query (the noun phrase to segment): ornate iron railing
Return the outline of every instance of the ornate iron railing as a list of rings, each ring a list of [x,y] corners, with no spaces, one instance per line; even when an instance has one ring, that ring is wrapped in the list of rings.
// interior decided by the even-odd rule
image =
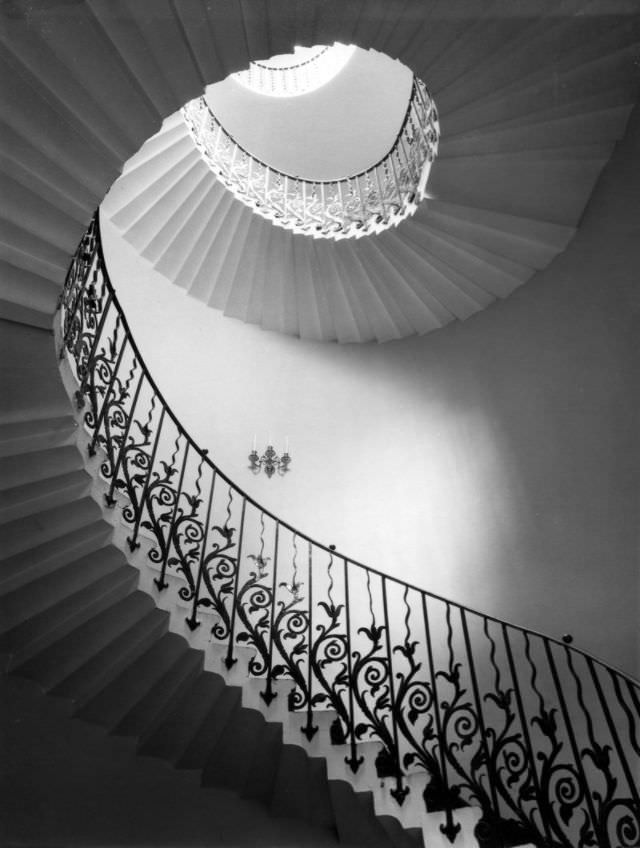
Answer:
[[[339,43],[331,45],[303,48],[300,52],[289,56],[290,61],[285,65],[275,63],[271,60],[251,62],[248,69],[232,74],[232,78],[251,90],[270,96],[285,97],[299,96],[320,87],[332,78],[344,65],[355,49]]]
[[[317,733],[316,710],[333,710],[329,742],[344,749],[345,761],[355,774],[363,760],[359,742],[377,741],[376,770],[399,805],[410,791],[421,791],[427,811],[445,811],[443,831],[453,843],[458,830],[456,809],[476,804],[483,812],[475,833],[482,846],[512,846],[527,842],[555,848],[631,848],[640,844],[640,683],[563,642],[498,620],[358,563],[314,541],[264,509],[241,490],[196,445],[162,397],[134,342],[105,268],[96,215],[73,258],[61,298],[61,358],[66,354],[79,386],[74,394],[89,437],[89,454],[100,452],[107,504],[121,503],[132,552],[144,540],[159,592],[174,587],[190,628],[207,627],[230,669],[244,653],[249,674],[262,679],[262,697],[268,706],[277,695],[275,681],[291,681],[287,707],[303,716],[302,732],[310,739]]]
[[[336,239],[368,235],[398,224],[414,212],[425,195],[429,171],[437,153],[439,138],[439,122],[435,105],[422,81],[414,77],[406,113],[391,150],[373,166],[355,175],[332,181],[308,180],[276,170],[250,154],[223,127],[211,111],[204,96],[191,101],[182,108],[183,118],[196,145],[211,169],[230,191],[253,210],[277,225],[301,234]]]

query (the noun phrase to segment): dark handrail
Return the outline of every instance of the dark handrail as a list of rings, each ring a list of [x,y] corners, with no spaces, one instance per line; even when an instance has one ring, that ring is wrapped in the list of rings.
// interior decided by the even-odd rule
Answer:
[[[284,72],[297,69],[313,63],[315,62],[331,48],[331,45],[325,45],[323,49],[310,58],[295,64],[291,65],[276,67],[269,66],[260,61],[255,61],[250,64],[268,71]]]
[[[390,793],[400,805],[410,791],[416,769],[429,775],[423,795],[427,809],[446,812],[442,830],[452,842],[460,828],[454,810],[471,803],[482,807],[482,816],[476,830],[481,845],[516,845],[527,841],[550,847],[631,846],[640,842],[640,793],[633,776],[640,768],[640,684],[628,675],[559,640],[466,607],[353,560],[311,539],[262,507],[233,483],[184,430],[148,371],[133,338],[104,264],[97,213],[72,260],[61,298],[62,344],[79,384],[75,397],[91,436],[90,453],[102,452],[101,471],[109,483],[107,504],[124,503],[123,516],[132,529],[128,545],[135,551],[144,530],[149,540],[148,558],[160,569],[156,587],[164,591],[179,578],[178,598],[187,607],[186,623],[195,630],[207,612],[214,613],[211,630],[229,668],[237,661],[236,647],[243,643],[256,651],[248,663],[249,673],[265,677],[264,700],[267,705],[278,695],[273,683],[286,677],[294,683],[287,703],[306,720],[301,730],[310,739],[318,729],[313,723],[313,709],[331,707],[335,713],[330,742],[349,746],[345,761],[355,773],[362,763],[357,742],[372,739],[381,745],[376,761],[378,776],[392,781]]]
[[[224,128],[209,106],[204,95],[199,100],[205,103],[209,115],[221,129],[224,134],[238,149],[242,153],[264,168],[269,170],[271,174],[292,180],[298,180],[317,185],[330,185],[338,183],[342,183],[365,176],[373,172],[386,161],[396,148],[400,139],[406,131],[408,121],[411,115],[412,107],[418,91],[415,78],[414,78],[408,103],[399,129],[389,150],[384,154],[372,165],[354,174],[328,180],[310,179],[282,171],[266,163],[243,147],[228,130]]]
[[[213,171],[238,198],[277,225],[317,237],[340,238],[346,235],[363,235],[398,223],[418,208],[416,203],[426,197],[426,180],[438,150],[439,126],[437,110],[424,83],[414,76],[405,114],[390,149],[372,165],[354,174],[330,180],[312,180],[273,168],[243,147],[222,125],[212,112],[204,96],[187,103],[182,111],[185,122],[197,147]],[[326,200],[328,186],[338,195]]]

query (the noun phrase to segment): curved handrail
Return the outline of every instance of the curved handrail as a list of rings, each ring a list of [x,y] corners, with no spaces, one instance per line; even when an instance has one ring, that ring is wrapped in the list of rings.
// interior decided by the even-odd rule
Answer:
[[[254,91],[270,96],[298,96],[314,90],[327,82],[343,67],[355,48],[340,44],[316,46],[316,52],[311,55],[281,66],[267,64],[273,59],[251,62],[248,68],[230,75],[240,84]],[[294,61],[296,56],[289,54]],[[336,53],[340,54],[336,62]]]
[[[347,747],[346,763],[356,773],[362,761],[358,741],[369,740],[381,744],[375,764],[380,778],[391,780],[390,793],[401,805],[420,770],[429,776],[423,795],[428,810],[444,810],[443,832],[453,841],[459,829],[454,810],[471,803],[482,807],[482,817],[476,829],[481,845],[532,843],[551,846],[631,846],[640,841],[640,792],[634,775],[640,766],[640,683],[582,651],[546,636],[471,609],[356,562],[309,538],[261,507],[226,476],[184,430],[144,365],[104,265],[97,214],[73,258],[61,297],[63,356],[66,352],[79,385],[75,397],[90,435],[89,452],[103,451],[101,471],[108,482],[107,504],[122,501],[132,551],[145,535],[160,592],[175,584],[190,627],[195,630],[208,616],[213,639],[224,648],[227,668],[236,663],[238,644],[253,648],[248,672],[264,678],[263,700],[268,704],[277,696],[275,681],[290,678],[289,708],[305,717],[302,731],[310,740],[315,733],[314,710],[331,708],[335,714],[329,741]]]
[[[437,154],[440,130],[436,107],[424,83],[415,76],[406,111],[390,150],[371,166],[357,173],[335,180],[309,180],[271,167],[240,145],[215,117],[203,96],[187,103],[182,110],[183,117],[194,142],[212,171],[244,203],[275,224],[301,234],[336,239],[368,235],[396,225],[416,211],[418,203],[426,197],[426,186],[431,166]]]
[[[251,65],[269,70],[288,71],[300,68],[317,62],[319,58],[325,54],[330,50],[332,45],[324,45],[319,51],[309,58],[300,61],[296,63],[292,63],[286,66],[274,66],[267,63],[270,60],[256,61],[252,62]]]

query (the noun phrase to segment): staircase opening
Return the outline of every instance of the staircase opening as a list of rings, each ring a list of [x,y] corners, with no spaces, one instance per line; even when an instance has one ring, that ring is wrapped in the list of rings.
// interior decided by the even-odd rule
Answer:
[[[372,235],[394,226],[413,214],[426,196],[427,179],[437,153],[440,130],[436,106],[424,82],[405,66],[382,53],[336,44],[297,49],[295,53],[272,57],[207,88],[203,95],[187,103],[181,112],[193,140],[209,167],[230,191],[257,214],[293,232],[317,238],[344,239]]]
[[[293,53],[276,55],[262,61],[252,62],[248,69],[231,75],[232,79],[251,90],[266,96],[277,97],[293,97],[309,93],[323,86],[341,72],[357,48],[353,45],[346,45],[336,42],[332,45],[318,45],[310,47],[295,46]]]

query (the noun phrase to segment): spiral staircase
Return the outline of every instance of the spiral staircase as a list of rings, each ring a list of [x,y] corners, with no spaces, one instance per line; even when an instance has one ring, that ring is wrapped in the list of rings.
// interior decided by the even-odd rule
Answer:
[[[157,609],[148,586],[114,540],[118,534],[96,501],[101,485],[77,448],[85,445],[61,380],[51,328],[66,270],[91,216],[127,160],[143,147],[122,180],[143,199],[138,206],[126,198],[113,215],[126,237],[163,269],[172,248],[171,279],[183,279],[200,197],[209,199],[189,292],[233,316],[305,338],[346,341],[387,340],[430,330],[469,315],[512,290],[567,247],[600,171],[624,129],[638,89],[635,67],[640,21],[630,14],[598,15],[598,4],[565,3],[566,17],[553,15],[554,3],[538,5],[532,17],[477,11],[473,4],[461,4],[457,15],[442,14],[438,4],[300,3],[282,6],[232,2],[210,6],[185,2],[116,3],[92,0],[80,4],[10,3],[3,8],[2,68],[5,85],[2,260],[3,372],[6,400],[0,435],[2,454],[2,651],[5,669],[55,696],[58,709],[135,741],[139,751],[202,775],[202,782],[266,806],[274,816],[301,820],[310,827],[302,833],[287,822],[271,838],[290,843],[404,846],[442,844],[441,813],[417,827],[374,806],[373,789],[331,777],[319,752],[292,745],[282,724],[267,722],[257,707],[244,705],[239,687],[205,666],[205,653],[168,629],[172,612]],[[450,135],[431,189],[437,200],[381,240],[343,243],[325,251],[315,241],[295,242],[228,199],[183,140],[181,125],[170,116],[146,149],[161,123],[212,81],[248,66],[250,60],[290,50],[293,44],[328,43],[350,41],[395,55],[429,81]],[[297,299],[294,290],[268,291],[266,273],[257,287],[264,299],[243,287],[239,264],[243,240],[236,238],[232,257],[223,249],[239,231],[265,245],[271,276],[291,288],[294,279],[277,262],[300,250],[307,297]],[[173,165],[192,172],[193,182],[185,198],[176,180],[165,194],[161,176]],[[194,816],[197,802],[176,787],[181,817]],[[473,814],[456,844],[473,845]],[[206,230],[216,211],[225,206],[218,228]],[[351,297],[346,280],[353,280],[360,299]],[[541,182],[542,169],[557,176]],[[328,277],[334,288],[320,293]],[[422,287],[427,277],[438,290]],[[382,285],[387,272],[395,285]]]

